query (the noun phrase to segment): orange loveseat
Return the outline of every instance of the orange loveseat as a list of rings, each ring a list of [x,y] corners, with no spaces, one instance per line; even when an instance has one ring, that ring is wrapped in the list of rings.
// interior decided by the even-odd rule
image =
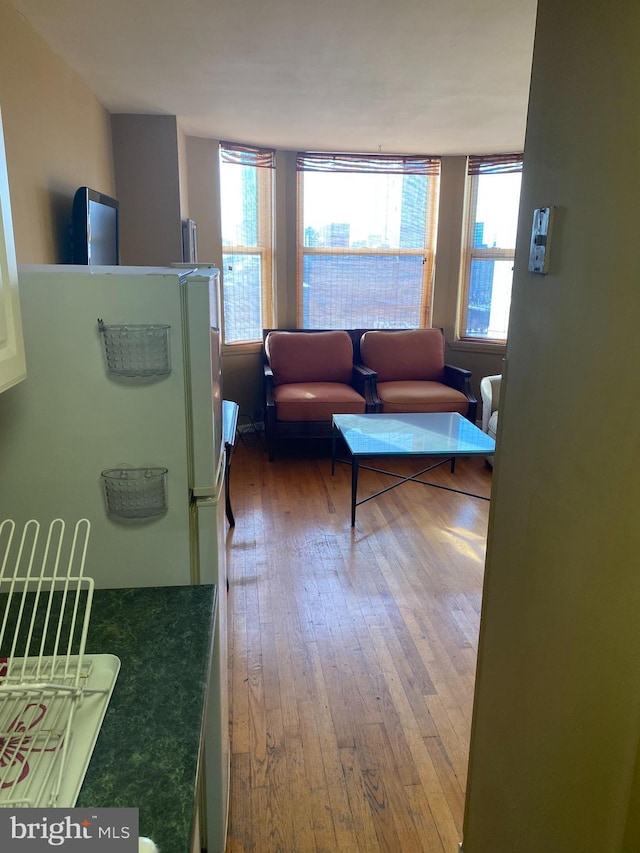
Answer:
[[[346,330],[264,330],[264,397],[265,431],[270,461],[274,459],[274,446],[277,441],[304,438],[330,438],[332,414],[360,414],[376,411],[371,391],[373,372],[354,363],[354,347],[351,335]]]

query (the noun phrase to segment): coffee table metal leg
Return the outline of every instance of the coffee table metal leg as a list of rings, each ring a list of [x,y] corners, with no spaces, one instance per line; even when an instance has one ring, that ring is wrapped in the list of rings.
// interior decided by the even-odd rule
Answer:
[[[357,458],[352,457],[352,489],[351,512],[351,526],[355,527],[356,505],[358,475],[359,467]]]
[[[332,423],[332,433],[331,456],[331,475],[335,475],[336,441],[338,431],[336,426]]]

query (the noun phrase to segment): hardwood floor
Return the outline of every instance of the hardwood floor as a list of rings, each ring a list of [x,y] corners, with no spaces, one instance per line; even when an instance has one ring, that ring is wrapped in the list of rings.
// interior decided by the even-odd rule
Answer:
[[[350,468],[342,463],[331,477],[328,450],[316,448],[306,456],[299,446],[269,462],[261,444],[249,447],[239,441],[233,461],[231,490],[236,526],[228,533],[231,739],[231,800],[227,853],[336,853],[419,853],[457,853],[462,823],[489,502],[409,482],[359,507],[355,530],[350,527]],[[446,465],[429,475],[432,480],[489,496],[492,470],[480,459],[461,459],[453,476]],[[389,477],[361,470],[359,495],[389,485]],[[406,459],[393,468],[408,474],[421,467]]]

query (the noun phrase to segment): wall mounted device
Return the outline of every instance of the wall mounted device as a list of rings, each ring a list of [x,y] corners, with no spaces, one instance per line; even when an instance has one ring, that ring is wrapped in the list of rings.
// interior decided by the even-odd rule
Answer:
[[[534,210],[529,262],[528,268],[530,272],[541,274],[547,274],[549,263],[549,244],[553,219],[554,207],[551,206]]]

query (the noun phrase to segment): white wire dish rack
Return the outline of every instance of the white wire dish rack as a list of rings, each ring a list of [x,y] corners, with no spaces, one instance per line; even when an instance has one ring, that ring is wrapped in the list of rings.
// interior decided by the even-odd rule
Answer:
[[[69,537],[63,519],[54,519],[45,532],[36,520],[28,520],[19,534],[13,519],[0,523],[0,749],[0,807],[72,807],[77,799],[120,667],[120,660],[111,654],[84,655],[94,588],[93,579],[83,576],[91,524],[85,518],[78,521]]]

